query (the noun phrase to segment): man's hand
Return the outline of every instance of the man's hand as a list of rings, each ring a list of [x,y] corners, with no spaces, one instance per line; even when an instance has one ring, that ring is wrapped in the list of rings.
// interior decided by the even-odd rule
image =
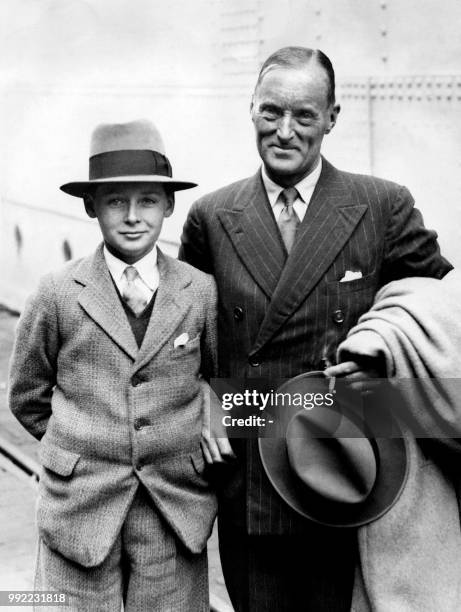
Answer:
[[[342,378],[348,382],[353,390],[366,394],[372,393],[380,384],[380,380],[386,376],[381,360],[373,357],[368,358],[360,357],[355,361],[351,360],[345,361],[337,365],[326,368],[324,372],[326,376]]]
[[[221,409],[220,401],[209,385],[202,379],[203,397],[203,410],[202,433],[201,446],[205,459],[208,464],[223,463],[233,460],[236,458],[229,441],[226,430],[220,417]]]

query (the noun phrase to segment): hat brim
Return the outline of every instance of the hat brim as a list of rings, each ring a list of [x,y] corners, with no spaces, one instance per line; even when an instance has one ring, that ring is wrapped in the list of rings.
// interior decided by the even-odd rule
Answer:
[[[138,183],[156,183],[163,184],[173,191],[177,191],[189,189],[196,187],[197,183],[186,181],[180,181],[167,176],[159,175],[127,175],[87,181],[82,181],[70,182],[60,186],[62,191],[70,195],[81,198],[95,187],[102,184]]]
[[[352,505],[335,502],[306,489],[290,467],[285,436],[272,437],[269,429],[262,426],[258,442],[261,461],[265,472],[274,489],[287,504],[305,518],[323,525],[333,527],[359,527],[375,521],[389,511],[401,495],[407,479],[409,470],[409,440],[403,436],[399,437],[374,438],[370,441],[373,445],[377,462],[377,474],[374,486],[364,502]],[[284,383],[277,391],[287,393],[292,389],[299,393],[300,384],[305,384],[305,391],[308,392],[310,374],[302,374]],[[318,390],[318,378],[315,383],[316,391]]]

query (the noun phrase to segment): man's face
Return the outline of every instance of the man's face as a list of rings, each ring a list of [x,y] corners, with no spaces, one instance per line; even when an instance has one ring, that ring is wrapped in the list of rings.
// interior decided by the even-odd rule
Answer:
[[[88,215],[98,220],[106,246],[115,256],[129,264],[133,264],[151,251],[157,240],[161,230],[164,218],[172,214],[174,206],[172,196],[168,196],[162,184],[148,183],[120,184],[99,185],[93,195],[85,196],[85,208]]]
[[[255,92],[251,110],[256,133],[258,151],[268,174],[274,181],[283,186],[293,186],[313,170],[319,161],[321,144],[325,134],[329,133],[335,123],[339,107],[328,104],[328,82],[326,72],[315,61],[302,68],[288,68],[274,67],[265,74]]]

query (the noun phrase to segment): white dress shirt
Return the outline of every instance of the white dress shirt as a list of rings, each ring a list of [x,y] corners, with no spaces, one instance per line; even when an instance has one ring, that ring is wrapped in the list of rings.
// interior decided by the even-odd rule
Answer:
[[[155,246],[151,251],[133,265],[140,276],[134,281],[136,285],[143,293],[148,303],[157,289],[159,284],[159,273],[157,263],[157,250]],[[109,252],[104,244],[103,252],[109,271],[121,295],[122,295],[126,285],[126,278],[124,274],[125,269],[131,265],[119,259]]]
[[[304,217],[322,169],[322,158],[312,172],[305,177],[294,186],[297,190],[300,197],[297,197],[293,205],[293,207],[301,222]],[[264,186],[276,220],[279,217],[284,205],[279,199],[280,194],[284,188],[269,178],[263,164],[262,171],[262,178]]]

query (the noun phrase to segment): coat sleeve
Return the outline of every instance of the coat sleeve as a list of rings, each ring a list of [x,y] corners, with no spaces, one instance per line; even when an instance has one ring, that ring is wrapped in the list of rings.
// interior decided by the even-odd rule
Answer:
[[[201,338],[201,373],[204,379],[208,381],[215,376],[217,376],[218,369],[217,358],[217,291],[216,284],[213,278],[209,277],[206,290],[206,315],[205,326]]]
[[[393,201],[392,206],[390,222],[386,231],[384,261],[381,280],[383,285],[395,280],[408,277],[431,277],[441,279],[454,267],[441,255],[437,239],[437,235],[435,231],[427,229],[424,225],[423,218],[419,210],[414,207],[414,201],[409,191],[404,187],[399,187],[396,196]]]
[[[9,404],[11,411],[29,433],[39,440],[44,436],[51,413],[51,398],[56,381],[57,361],[59,338],[55,299],[54,284],[51,275],[42,280],[36,293],[29,299],[19,320],[10,366],[9,383]]]
[[[183,229],[178,257],[179,259],[188,263],[198,269],[209,274],[213,273],[212,259],[208,243],[208,237],[206,227],[201,214],[201,201],[199,200],[192,205],[185,223]]]
[[[214,279],[210,276],[210,282],[207,292],[209,296],[207,303],[206,325],[202,337],[202,356],[201,383],[203,396],[202,435],[209,436],[212,438],[227,438],[227,433],[225,428],[222,424],[222,411],[221,402],[211,386],[211,378],[218,376],[217,339],[217,291]]]

